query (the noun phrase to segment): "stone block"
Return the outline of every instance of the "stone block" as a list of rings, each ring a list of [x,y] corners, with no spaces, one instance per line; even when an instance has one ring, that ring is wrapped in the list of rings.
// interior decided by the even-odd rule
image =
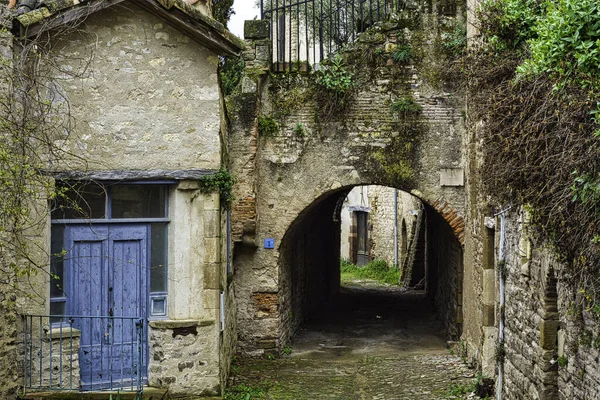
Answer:
[[[204,301],[204,308],[207,309],[216,309],[219,307],[220,301],[219,297],[220,293],[219,290],[209,289],[205,289],[203,293]]]
[[[221,261],[221,257],[220,238],[214,238],[211,237],[203,239],[204,247],[204,262],[210,264],[214,263],[218,263]]]
[[[484,305],[483,308],[483,313],[482,324],[484,327],[493,326],[495,325],[495,306],[493,305]]]
[[[556,346],[558,334],[558,330],[560,322],[556,320],[540,320],[540,345],[543,349],[548,350],[553,350]]]
[[[219,272],[221,264],[217,263],[206,263],[204,266],[204,274],[203,285],[204,289],[219,289],[219,279],[220,275]]]
[[[440,171],[440,186],[460,187],[464,186],[464,168],[441,168]]]
[[[270,20],[246,20],[244,23],[244,39],[264,39],[269,37],[270,33]]]
[[[210,194],[205,195],[204,204],[204,210],[220,210],[220,199],[218,191]]]
[[[271,55],[268,46],[257,46],[256,49],[256,58],[258,61],[262,61],[267,62],[271,60]]]
[[[219,210],[206,210],[204,213],[204,220],[203,218],[204,226],[204,236],[208,238],[220,237],[220,214],[221,214]]]
[[[495,302],[495,277],[496,273],[494,269],[484,269],[483,272],[483,303],[486,305],[493,305]]]
[[[257,93],[258,87],[258,86],[257,82],[253,79],[245,75],[242,79],[242,93],[245,94],[252,94]]]

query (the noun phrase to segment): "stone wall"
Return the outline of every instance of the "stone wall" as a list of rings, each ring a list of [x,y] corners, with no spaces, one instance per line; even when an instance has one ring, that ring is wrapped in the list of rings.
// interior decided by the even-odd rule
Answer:
[[[401,191],[397,191],[397,205],[396,216],[397,226],[395,231],[394,226],[394,203],[395,189],[378,186],[369,186],[369,196],[372,209],[369,218],[371,225],[370,237],[371,247],[371,257],[374,259],[384,259],[390,266],[395,264],[396,252],[394,246],[394,235],[396,235],[398,250],[398,265],[403,265],[403,262],[407,255],[407,250],[406,246],[412,238],[413,222],[417,216],[412,212],[420,209],[420,201],[415,197],[405,192]],[[403,226],[407,229],[403,233]]]
[[[54,59],[61,72],[55,85],[55,102],[69,101],[71,114],[76,120],[76,133],[64,138],[65,144],[78,158],[63,160],[63,164],[53,169],[98,170],[169,170],[218,169],[221,161],[220,126],[220,108],[217,72],[218,56],[184,34],[134,4],[124,6],[118,5],[95,13],[87,18],[84,23],[71,31],[53,33],[56,40]]]
[[[505,228],[505,266],[506,284],[505,295],[504,362],[503,393],[506,399],[530,398],[535,399],[579,399],[596,398],[600,390],[599,337],[600,325],[595,317],[582,307],[577,288],[568,283],[568,266],[558,261],[552,250],[539,241],[535,232],[529,225],[529,216],[525,211],[518,209],[507,213]]]
[[[459,338],[462,330],[462,309],[463,259],[463,247],[453,233],[452,229],[444,219],[431,207],[425,207],[427,229],[426,234],[426,289],[429,295],[433,298],[436,310],[445,327],[447,336],[455,340]]]

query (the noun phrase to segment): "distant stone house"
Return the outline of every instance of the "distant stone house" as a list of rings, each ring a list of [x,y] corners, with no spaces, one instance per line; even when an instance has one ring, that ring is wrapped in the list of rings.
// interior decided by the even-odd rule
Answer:
[[[219,56],[238,54],[245,45],[211,17],[211,1],[198,0],[192,5],[181,0],[89,1],[72,0],[45,2],[21,0],[13,13],[14,55],[18,58],[20,44],[34,39],[49,45],[48,62],[54,65],[50,101],[68,103],[74,129],[56,140],[73,156],[48,167],[48,174],[62,195],[49,205],[47,223],[36,239],[43,250],[39,265],[51,264],[48,271],[30,281],[37,298],[18,299],[19,311],[25,316],[22,354],[24,386],[28,391],[51,389],[77,390],[136,389],[142,384],[167,389],[172,393],[190,395],[221,394],[234,344],[234,308],[227,281],[228,267],[226,217],[218,193],[200,191],[199,179],[220,171],[225,150],[222,136],[224,119],[217,72]]]
[[[418,214],[421,210],[421,202],[415,197],[405,192],[388,187],[370,185],[354,187],[348,194],[344,201],[341,213],[341,242],[340,257],[358,265],[364,265],[373,259],[380,259],[385,261],[390,265],[402,265],[408,254],[408,246],[413,234],[414,224]]]

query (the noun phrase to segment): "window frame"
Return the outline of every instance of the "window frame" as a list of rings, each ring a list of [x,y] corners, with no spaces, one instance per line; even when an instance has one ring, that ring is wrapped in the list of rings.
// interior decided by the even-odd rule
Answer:
[[[99,185],[105,188],[104,210],[105,218],[92,218],[60,219],[50,218],[51,227],[60,225],[64,226],[82,224],[101,224],[105,225],[112,224],[143,224],[148,226],[148,233],[149,245],[147,257],[148,272],[147,313],[148,320],[165,319],[168,317],[168,286],[169,254],[170,198],[172,188],[179,182],[174,180],[148,180],[146,181],[85,181]],[[134,218],[112,218],[112,192],[111,188],[116,185],[123,186],[154,185],[161,186],[165,192],[164,217],[148,218],[150,217]],[[155,292],[151,292],[151,251],[152,247],[151,234],[151,224],[165,224],[165,276],[166,274],[165,291]],[[49,292],[49,303],[52,308],[52,303],[64,303],[66,312],[68,297],[63,291],[63,296],[57,297],[53,297],[51,292]],[[164,301],[164,312],[154,313],[155,300],[159,300]],[[80,183],[84,181],[62,180],[56,180],[56,187],[62,182],[67,182]],[[64,269],[62,270],[63,280],[62,285],[66,282]],[[60,325],[62,318],[57,321],[54,321],[53,325]],[[49,287],[53,284],[54,280],[50,276]],[[61,316],[56,313],[56,317]],[[55,256],[52,253],[51,258]]]

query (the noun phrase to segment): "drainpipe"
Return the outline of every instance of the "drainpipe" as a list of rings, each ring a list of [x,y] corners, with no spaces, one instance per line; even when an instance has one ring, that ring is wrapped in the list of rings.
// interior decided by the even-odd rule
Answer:
[[[504,316],[505,294],[505,274],[504,272],[505,266],[498,268],[499,278],[499,310],[500,312],[499,321],[498,346],[504,346]],[[505,213],[511,208],[510,206],[494,215],[496,216],[500,215],[500,239],[498,257],[498,265],[505,264],[504,245],[505,247]],[[503,376],[503,360],[499,360],[498,365],[498,379],[496,393],[497,391],[497,400],[502,400]]]
[[[394,189],[394,264],[396,268],[399,268],[399,263],[398,240],[398,189]]]

